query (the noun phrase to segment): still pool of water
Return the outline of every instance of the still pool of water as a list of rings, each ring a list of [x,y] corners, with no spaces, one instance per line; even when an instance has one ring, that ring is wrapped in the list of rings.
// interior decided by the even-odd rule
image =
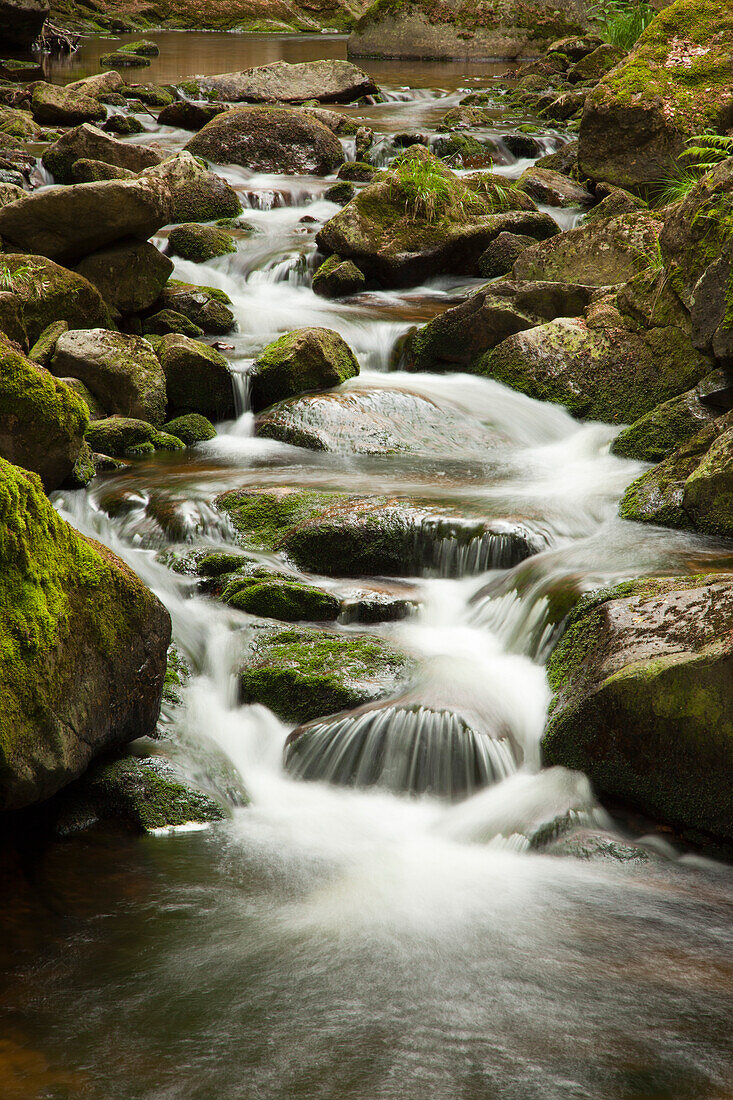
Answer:
[[[112,547],[134,567],[171,610],[177,645],[195,671],[180,706],[166,709],[164,751],[194,779],[230,801],[230,819],[206,831],[138,839],[91,832],[53,841],[23,829],[2,850],[0,1098],[159,1100],[732,1100],[733,1087],[733,892],[729,866],[676,848],[665,830],[611,819],[580,774],[540,769],[538,748],[550,696],[543,667],[553,637],[547,599],[568,584],[582,590],[631,576],[731,569],[730,544],[624,523],[616,515],[618,497],[641,467],[608,454],[616,428],[576,422],[560,407],[537,403],[496,383],[467,375],[408,375],[389,370],[395,344],[413,324],[428,320],[478,284],[447,278],[399,292],[372,292],[334,303],[313,295],[314,229],[338,209],[323,197],[330,180],[257,175],[225,166],[257,232],[240,240],[236,253],[199,266],[176,259],[175,277],[222,288],[231,296],[239,326],[228,351],[241,412],[209,442],[179,456],[141,461],[56,501],[69,520]],[[300,486],[423,501],[525,521],[543,538],[544,550],[510,570],[439,561],[416,577],[375,582],[390,590],[408,590],[421,609],[407,620],[368,628],[413,654],[421,669],[418,699],[448,698],[497,724],[516,748],[501,780],[458,803],[294,780],[282,769],[283,748],[290,729],[261,706],[237,706],[232,681],[247,617],[193,593],[190,581],[166,569],[158,552],[193,545],[232,547],[232,533],[212,506],[217,493],[234,486]],[[405,452],[387,456],[309,451],[255,437],[245,378],[254,356],[279,333],[313,323],[338,330],[356,351],[363,373],[343,391],[367,409],[370,396],[413,394],[446,419],[444,435],[418,420],[398,423]],[[268,62],[344,56],[344,40],[330,37],[272,38],[167,32],[157,35],[162,57],[130,79],[165,81]],[[430,134],[441,115],[494,71],[493,67],[364,63],[388,93],[387,102],[344,110],[388,134],[420,126]],[[648,863],[591,862],[533,854],[526,839],[538,825],[570,811],[612,834],[647,844]],[[95,40],[52,70],[57,81],[85,76],[114,42]],[[189,136],[144,117],[147,139],[180,149]],[[251,794],[251,807],[236,807],[241,789]],[[499,114],[495,138],[512,128]],[[562,139],[547,130],[548,148]]]

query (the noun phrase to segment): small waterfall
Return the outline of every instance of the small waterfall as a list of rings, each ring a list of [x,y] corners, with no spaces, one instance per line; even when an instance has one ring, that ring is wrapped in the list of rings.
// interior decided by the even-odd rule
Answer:
[[[422,570],[442,578],[456,578],[479,574],[490,570],[510,568],[546,548],[546,542],[541,536],[522,526],[507,526],[506,530],[497,529],[466,537],[455,533],[440,535],[440,523],[428,521],[415,526],[414,538],[415,546],[415,559]]]
[[[230,374],[234,398],[235,410],[237,418],[250,411],[251,407],[250,395],[251,391],[250,369],[254,361],[250,359],[243,362],[239,362],[236,368],[230,363]]]
[[[494,738],[473,728],[455,711],[415,704],[375,705],[302,727],[291,734],[286,747],[285,766],[292,776],[306,780],[324,780],[337,785],[362,787],[381,786],[395,792],[427,794],[455,799],[464,797],[481,788],[500,781],[516,771],[517,765],[511,745],[506,737]]]

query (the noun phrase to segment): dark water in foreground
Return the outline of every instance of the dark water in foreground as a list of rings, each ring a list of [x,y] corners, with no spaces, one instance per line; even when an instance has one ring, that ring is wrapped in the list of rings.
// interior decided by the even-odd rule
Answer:
[[[570,581],[583,589],[636,574],[729,569],[731,546],[624,523],[616,518],[616,500],[639,468],[607,453],[614,428],[574,422],[567,414],[477,377],[387,374],[391,348],[408,326],[436,314],[472,284],[451,280],[334,304],[315,297],[309,285],[314,234],[299,221],[307,213],[321,223],[337,209],[322,198],[327,180],[262,176],[227,168],[259,233],[241,241],[238,252],[201,267],[177,260],[176,276],[227,290],[240,322],[230,355],[238,393],[251,358],[278,333],[308,323],[338,329],[356,350],[363,372],[347,392],[408,391],[432,402],[447,419],[444,443],[412,424],[411,453],[383,458],[350,453],[318,454],[255,438],[251,413],[219,427],[218,438],[180,457],[141,462],[58,501],[70,519],[119,551],[169,605],[178,645],[195,669],[182,706],[165,713],[168,739],[157,746],[213,791],[249,790],[253,805],[208,831],[136,838],[89,833],[47,844],[29,834],[2,853],[0,1097],[184,1100],[729,1100],[733,1097],[733,892],[729,866],[678,852],[663,831],[647,832],[648,864],[593,863],[531,854],[526,838],[537,825],[571,809],[582,810],[597,827],[619,829],[595,801],[583,776],[539,769],[538,747],[549,697],[543,666],[547,650],[547,592]],[[191,595],[190,585],[155,559],[174,539],[228,546],[231,536],[210,505],[217,492],[237,485],[294,485],[413,497],[527,519],[547,537],[548,549],[516,569],[448,579],[437,571],[408,581],[423,606],[417,617],[375,629],[421,661],[425,683],[503,721],[522,750],[523,762],[510,777],[457,805],[292,781],[281,768],[287,728],[263,708],[234,706],[231,675],[247,617]],[[271,60],[343,55],[344,41],[162,33],[163,57],[138,79],[167,81],[193,72],[222,71]],[[386,104],[343,109],[382,131],[431,128],[483,71],[411,64],[403,69],[367,65],[390,94]],[[110,43],[91,42],[57,78],[82,76]],[[187,135],[147,122],[146,136],[179,149]],[[122,496],[135,505],[111,521],[103,505]]]

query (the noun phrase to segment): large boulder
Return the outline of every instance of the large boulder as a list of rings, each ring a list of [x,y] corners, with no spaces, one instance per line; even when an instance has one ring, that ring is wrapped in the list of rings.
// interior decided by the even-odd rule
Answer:
[[[726,575],[683,578],[657,578],[628,582],[585,598],[571,615],[567,630],[551,657],[548,673],[555,695],[542,745],[544,763],[586,771],[598,792],[620,799],[677,828],[733,841],[733,809],[730,780],[733,769],[733,577]]]
[[[289,108],[254,106],[233,109],[218,115],[208,123],[188,142],[186,149],[196,156],[201,156],[220,164],[237,164],[256,171],[286,173],[306,173],[326,175],[336,170],[345,158],[340,141],[326,126],[306,113]]]
[[[537,210],[511,211],[513,196],[503,194],[498,198],[494,192],[479,193],[453,173],[423,146],[412,146],[392,173],[368,186],[323,226],[316,237],[319,248],[328,255],[337,254],[344,260],[352,260],[364,274],[385,286],[413,285],[435,275],[448,273],[476,275],[478,258],[501,231],[509,230],[547,236],[557,230],[548,215],[538,215]],[[537,229],[538,220],[549,223],[544,233]]]
[[[58,377],[75,377],[82,381],[107,412],[144,420],[159,426],[165,420],[166,404],[166,380],[161,364],[149,344],[142,338],[101,329],[71,330],[62,334],[57,341],[51,365],[52,372]]]
[[[0,0],[0,40],[5,46],[16,47],[27,47],[37,38],[49,13],[49,5],[48,0]]]
[[[659,13],[639,39],[632,53],[597,85],[586,100],[579,136],[579,163],[582,173],[591,179],[606,181],[632,190],[656,183],[673,174],[688,137],[708,131],[723,132],[732,124],[730,59],[733,48],[733,9],[714,0],[676,0]]]
[[[348,56],[367,57],[446,59],[471,59],[484,61],[488,58],[517,58],[541,54],[556,38],[582,33],[586,26],[585,5],[579,0],[526,0],[520,5],[508,0],[500,0],[488,6],[479,0],[450,0],[441,4],[434,0],[375,0],[357,23],[348,43]]]
[[[47,798],[82,773],[97,754],[155,731],[162,692],[171,627],[168,612],[131,570],[105,548],[82,537],[58,516],[34,477],[0,460],[0,601],[0,676],[3,704],[0,720],[0,809],[15,809]]]
[[[733,302],[730,297],[733,284],[733,240],[727,240],[719,257],[710,264],[693,289],[691,314],[693,343],[700,349],[711,352],[716,359],[729,367],[733,366]]]
[[[168,221],[172,223],[197,222],[234,217],[242,212],[241,203],[234,188],[223,178],[207,169],[188,152],[180,151],[157,165],[146,169],[141,174],[140,179],[162,189],[168,200]]]
[[[266,347],[258,358],[250,375],[250,399],[252,409],[257,412],[277,402],[301,393],[328,389],[358,375],[359,366],[350,348],[339,334],[329,329],[317,328],[304,328],[286,334]]]
[[[376,93],[378,89],[369,75],[345,60],[318,60],[310,62],[292,64],[280,61],[239,72],[194,78],[201,97],[227,102],[280,103],[300,103],[311,100],[327,103],[350,103],[362,96]]]
[[[170,416],[176,416],[191,412],[199,412],[214,421],[234,416],[234,401],[231,377],[226,359],[215,349],[183,335],[171,334],[163,337],[158,352],[165,376]]]
[[[51,172],[58,183],[74,183],[73,165],[79,160],[93,160],[135,173],[158,163],[163,159],[160,153],[149,146],[121,141],[90,124],[83,124],[67,132],[45,150],[42,156],[42,164]]]
[[[165,189],[151,181],[136,179],[52,187],[38,191],[0,209],[0,236],[21,250],[46,256],[64,263],[75,263],[88,254],[126,237],[136,237],[144,241],[169,221],[169,203]]]
[[[112,327],[113,323],[107,306],[96,288],[81,275],[41,256],[6,253],[2,255],[2,264],[12,281],[14,298],[19,302],[23,324],[29,341],[32,345],[52,322],[63,320],[75,328]]]
[[[148,310],[159,297],[174,267],[173,262],[150,243],[130,238],[89,255],[77,266],[76,271],[94,285],[108,304],[123,314]]]
[[[87,410],[80,398],[45,369],[0,340],[0,455],[8,461],[40,475],[47,492],[58,488],[70,474],[78,457],[88,420]]]
[[[183,441],[165,431],[159,430],[149,422],[132,417],[120,416],[112,416],[93,420],[86,431],[86,440],[93,452],[113,457],[138,458],[154,454],[157,451],[178,451],[186,449]]]
[[[522,252],[512,268],[514,278],[520,280],[565,281],[600,286],[624,283],[635,275],[650,267],[658,256],[658,241],[662,226],[662,220],[650,212],[639,212],[606,219],[598,219],[563,233]]]
[[[50,84],[43,82],[37,82],[34,87],[31,97],[31,110],[35,120],[43,126],[73,126],[107,119],[107,108],[97,100],[80,92],[72,91],[62,85]]]
[[[73,82],[66,85],[66,90],[75,92],[94,99],[103,98],[112,93],[120,92],[124,85],[124,81],[119,73],[115,71],[108,71],[89,76]]]

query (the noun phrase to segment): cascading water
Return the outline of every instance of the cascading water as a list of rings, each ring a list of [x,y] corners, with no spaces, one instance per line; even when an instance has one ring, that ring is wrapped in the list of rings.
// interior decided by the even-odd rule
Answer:
[[[639,468],[608,454],[614,428],[575,422],[567,413],[475,376],[385,374],[395,342],[409,327],[439,312],[471,280],[446,280],[401,292],[370,292],[353,301],[325,302],[310,290],[314,228],[337,210],[321,198],[326,181],[249,177],[233,169],[228,176],[248,199],[245,218],[254,228],[235,253],[200,266],[177,260],[175,277],[225,290],[232,299],[240,330],[228,337],[238,418],[184,456],[158,456],[97,479],[88,492],[63,493],[57,503],[72,523],[120,553],[166,604],[172,616],[176,646],[192,670],[177,702],[165,703],[160,743],[145,748],[170,755],[192,780],[227,801],[231,818],[207,831],[136,840],[71,837],[35,873],[49,905],[40,916],[45,938],[31,970],[3,998],[9,1021],[1,1041],[39,1056],[45,1068],[71,1067],[63,1095],[154,1100],[265,1097],[269,1100],[488,1100],[727,1100],[731,1094],[730,883],[722,866],[675,852],[659,835],[634,838],[628,865],[538,854],[568,824],[624,842],[582,775],[540,767],[539,743],[550,698],[543,663],[571,603],[583,591],[630,576],[718,569],[730,552],[711,540],[625,524],[616,517],[617,499]],[[374,633],[410,655],[419,671],[406,694],[307,725],[285,747],[292,730],[262,706],[239,706],[235,676],[253,626],[250,617],[199,593],[195,579],[168,566],[193,546],[236,551],[236,533],[212,502],[226,488],[294,487],[389,498],[486,519],[490,533],[509,523],[527,534],[523,552],[494,533],[464,540],[416,531],[413,575],[369,582],[405,599],[407,618],[364,626],[345,613],[333,629],[342,634]],[[403,449],[390,454],[311,451],[255,436],[246,372],[263,346],[284,331],[314,323],[340,331],[359,357],[363,373],[342,392],[411,394],[472,431],[426,433],[398,399],[392,409]],[[380,103],[345,110],[386,133],[431,128],[460,95],[399,89]],[[310,575],[264,551],[260,559],[306,581],[350,590],[361,581]],[[447,69],[412,66],[419,80],[443,84]],[[165,144],[180,148],[188,135],[167,129]],[[209,72],[243,67],[241,57],[220,61]],[[140,141],[161,137],[152,126]]]

